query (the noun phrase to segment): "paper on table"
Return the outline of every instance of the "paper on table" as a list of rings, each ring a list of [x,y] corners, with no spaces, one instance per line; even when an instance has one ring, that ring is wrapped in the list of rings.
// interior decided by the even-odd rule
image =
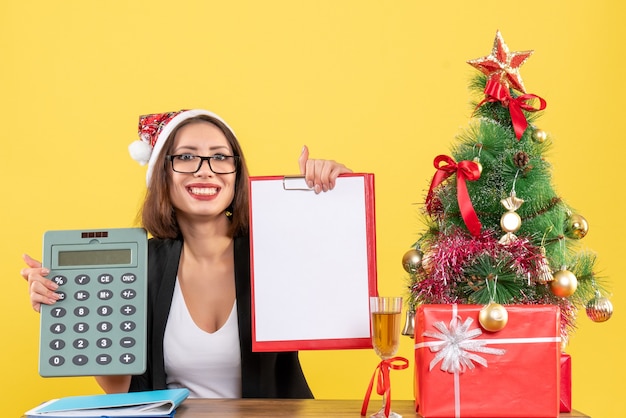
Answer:
[[[264,349],[278,350],[370,347],[369,296],[375,294],[376,288],[373,176],[360,174],[338,177],[334,191],[316,194],[306,188],[303,178],[263,177],[251,179],[251,236],[253,292],[254,348],[260,351]]]

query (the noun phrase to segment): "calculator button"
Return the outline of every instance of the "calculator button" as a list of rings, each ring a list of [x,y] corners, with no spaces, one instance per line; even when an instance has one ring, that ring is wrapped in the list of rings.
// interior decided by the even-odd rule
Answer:
[[[89,325],[86,323],[82,322],[78,322],[73,326],[73,330],[78,333],[83,333],[88,331],[89,329]]]
[[[66,327],[65,325],[60,323],[55,323],[57,324],[52,324],[50,327],[50,332],[54,334],[60,334],[66,331]]]
[[[135,282],[137,278],[135,274],[131,273],[126,273],[121,276],[121,281],[124,283],[133,283]]]
[[[51,278],[51,280],[54,282],[59,286],[62,286],[66,284],[68,280],[65,276],[61,275],[56,275]]]
[[[76,355],[78,356],[74,356],[72,360],[73,364],[80,366],[84,365],[88,363],[88,357],[84,355]]]
[[[80,301],[84,301],[88,299],[89,299],[90,295],[89,292],[81,290],[76,292],[75,291],[74,298],[75,300]]]
[[[113,309],[109,306],[104,305],[104,306],[99,307],[97,311],[100,316],[106,316],[110,315],[113,311]]]
[[[112,328],[112,324],[109,322],[102,322],[97,325],[97,327],[98,331],[103,332],[109,332]]]
[[[96,362],[101,365],[105,365],[109,364],[112,361],[112,357],[110,355],[106,354],[100,354],[102,355],[98,355],[96,359]]]
[[[136,312],[136,307],[133,305],[125,305],[120,308],[120,311],[122,314],[127,316],[132,315]]]
[[[60,339],[55,339],[50,342],[49,347],[54,350],[60,350],[64,348],[65,346],[65,341]]]
[[[62,366],[65,362],[65,361],[64,357],[60,356],[54,356],[49,359],[49,364],[52,366]]]
[[[124,348],[128,348],[133,347],[136,343],[135,339],[131,337],[125,337],[120,340],[120,346],[122,346]]]
[[[113,276],[110,274],[106,273],[98,276],[98,282],[102,284],[108,284],[112,282],[113,280]]]
[[[80,274],[76,276],[74,280],[76,284],[81,285],[85,285],[89,283],[90,282],[90,278],[88,275],[84,274]]]
[[[52,317],[59,318],[65,316],[66,312],[66,311],[64,308],[60,307],[56,307],[51,309],[50,313]]]
[[[136,291],[135,291],[131,289],[125,289],[120,294],[123,299],[127,299],[127,300],[135,298],[137,294]]]
[[[88,307],[84,306],[79,306],[74,309],[74,315],[78,317],[84,317],[88,315],[90,311],[89,311]]]
[[[73,343],[74,348],[79,349],[83,349],[87,347],[88,347],[89,343],[86,339],[80,338],[81,339],[76,339]]]
[[[108,338],[99,338],[96,343],[98,347],[103,348],[107,348],[111,346],[112,344],[112,340]]]
[[[120,329],[123,331],[128,332],[133,331],[136,327],[136,323],[132,321],[125,321],[120,324]]]
[[[120,356],[120,362],[125,364],[129,364],[134,362],[135,361],[135,357],[134,355],[130,353],[127,353]]]
[[[108,300],[112,299],[114,295],[112,291],[108,290],[102,290],[98,292],[98,298],[101,300]]]
[[[66,299],[66,293],[64,292],[56,292],[59,297],[59,300],[58,298],[57,302],[62,301]]]

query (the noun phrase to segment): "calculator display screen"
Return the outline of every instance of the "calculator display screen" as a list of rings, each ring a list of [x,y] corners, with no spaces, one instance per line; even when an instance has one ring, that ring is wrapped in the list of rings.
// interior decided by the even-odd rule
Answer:
[[[106,250],[95,250],[73,251],[59,251],[58,256],[58,266],[72,266],[103,265],[131,264],[131,249],[108,249]]]

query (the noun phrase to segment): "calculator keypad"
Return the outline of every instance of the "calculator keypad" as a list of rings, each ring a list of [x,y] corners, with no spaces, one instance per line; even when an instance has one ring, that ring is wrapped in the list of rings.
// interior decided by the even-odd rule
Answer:
[[[137,374],[145,371],[145,325],[146,283],[145,278],[127,270],[109,269],[90,273],[53,272],[50,279],[59,285],[57,292],[61,297],[54,305],[42,305],[40,359],[40,375],[45,376],[69,376],[123,374]]]

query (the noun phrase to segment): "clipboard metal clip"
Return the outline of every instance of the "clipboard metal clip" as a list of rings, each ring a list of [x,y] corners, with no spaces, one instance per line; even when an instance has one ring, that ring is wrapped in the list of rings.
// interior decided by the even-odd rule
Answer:
[[[305,176],[283,176],[283,190],[308,191],[314,191],[314,189],[308,187],[305,180]]]

